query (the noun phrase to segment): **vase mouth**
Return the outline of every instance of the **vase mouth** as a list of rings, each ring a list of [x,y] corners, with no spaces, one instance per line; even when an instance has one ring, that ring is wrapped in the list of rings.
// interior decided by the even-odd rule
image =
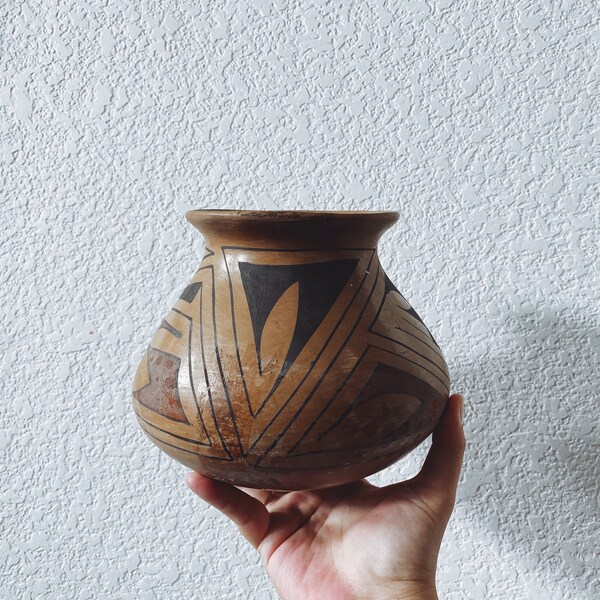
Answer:
[[[344,219],[356,217],[363,219],[372,219],[390,223],[397,221],[399,217],[399,213],[395,211],[330,210],[247,210],[225,209],[196,209],[188,211],[185,215],[187,220],[193,223],[199,223],[211,221],[215,219],[235,219],[286,220],[305,220],[327,218],[337,218]]]
[[[366,247],[374,247],[380,235],[398,220],[399,213],[391,211],[359,211],[265,210],[202,209],[189,211],[185,215],[188,221],[201,232],[208,245],[245,244],[279,247],[330,247],[340,248],[348,245],[357,244]]]

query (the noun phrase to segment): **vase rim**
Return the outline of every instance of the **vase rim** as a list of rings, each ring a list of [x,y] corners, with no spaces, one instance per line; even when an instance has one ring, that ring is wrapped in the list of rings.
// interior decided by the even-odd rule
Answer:
[[[233,219],[240,218],[250,218],[276,220],[298,220],[320,218],[324,217],[349,218],[356,217],[377,219],[391,222],[395,222],[399,217],[399,212],[395,211],[374,211],[352,210],[249,210],[223,209],[195,209],[186,212],[185,216],[190,221],[200,222],[217,218],[229,218]]]

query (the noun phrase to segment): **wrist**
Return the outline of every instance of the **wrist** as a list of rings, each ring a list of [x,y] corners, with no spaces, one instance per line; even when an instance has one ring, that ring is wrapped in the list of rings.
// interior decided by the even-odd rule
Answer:
[[[429,584],[418,582],[397,582],[376,591],[372,597],[373,600],[439,600],[436,588],[434,584]]]

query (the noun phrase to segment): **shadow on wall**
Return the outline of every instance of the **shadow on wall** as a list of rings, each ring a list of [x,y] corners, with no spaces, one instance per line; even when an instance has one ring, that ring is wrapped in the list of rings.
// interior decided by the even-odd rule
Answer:
[[[495,534],[499,545],[520,556],[520,566],[528,570],[546,570],[546,581],[554,579],[589,592],[597,585],[594,581],[595,542],[600,471],[597,410],[600,404],[598,377],[600,370],[600,331],[582,316],[580,321],[545,312],[541,314],[521,314],[507,320],[501,333],[489,338],[496,346],[472,365],[456,365],[455,389],[464,389],[466,394],[465,423],[468,445],[464,476],[458,498],[469,505],[464,509],[479,516]]]

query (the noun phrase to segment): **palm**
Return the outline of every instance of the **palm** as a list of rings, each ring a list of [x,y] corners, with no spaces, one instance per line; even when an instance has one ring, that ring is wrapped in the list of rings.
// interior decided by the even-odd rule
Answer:
[[[351,485],[329,490],[310,492],[296,492],[277,497],[268,503],[273,525],[269,528],[259,549],[276,588],[284,598],[345,598],[355,594],[362,595],[379,582],[383,585],[401,576],[404,581],[428,583],[434,577],[435,561],[422,569],[411,568],[415,550],[429,539],[433,547],[423,554],[427,557],[437,554],[438,536],[423,500],[412,484],[408,483],[390,489],[374,487],[364,480]]]
[[[454,395],[434,435],[433,445],[420,473],[412,480],[380,488],[363,480],[335,488],[272,494],[266,491],[234,487],[193,473],[187,482],[194,492],[221,510],[235,522],[243,534],[259,551],[277,590],[283,599],[292,600],[398,597],[398,590],[403,586],[433,588],[437,556],[446,525],[452,511],[464,446],[459,413],[462,401]]]

